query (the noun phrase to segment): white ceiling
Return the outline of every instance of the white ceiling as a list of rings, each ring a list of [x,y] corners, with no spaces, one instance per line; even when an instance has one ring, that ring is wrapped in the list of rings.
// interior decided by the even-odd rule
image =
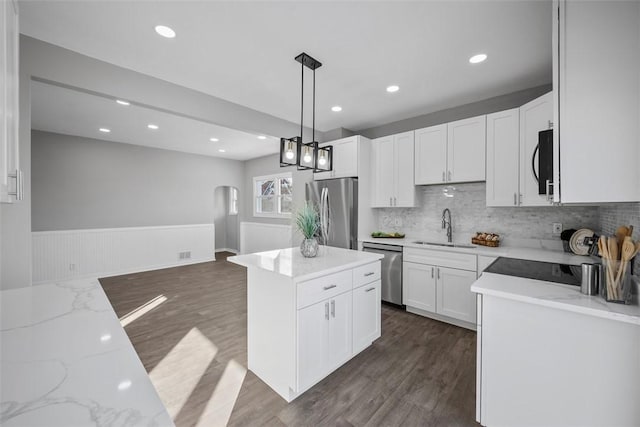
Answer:
[[[119,105],[113,98],[105,97],[34,81],[32,85],[32,129],[132,144],[237,160],[246,160],[279,152],[279,140],[272,137],[262,140],[255,135],[176,115],[132,104],[128,106]],[[156,130],[148,129],[147,124],[154,124],[160,127]],[[110,129],[110,133],[99,132],[100,127]],[[209,141],[212,137],[219,138],[218,142]],[[218,149],[224,149],[225,153],[220,153]]]
[[[21,33],[124,67],[200,91],[294,122],[299,122],[300,67],[292,58],[304,50],[325,64],[317,72],[317,128],[323,131],[340,127],[358,130],[547,83],[551,80],[551,0],[545,1],[487,1],[371,2],[287,1],[283,2],[155,1],[21,1]],[[156,24],[168,25],[178,33],[176,39],[163,39],[152,30]],[[489,55],[485,63],[474,65],[468,63],[469,56],[481,52]],[[400,85],[400,92],[389,94],[384,89],[391,84]],[[343,111],[337,114],[330,111],[332,105],[342,105]]]

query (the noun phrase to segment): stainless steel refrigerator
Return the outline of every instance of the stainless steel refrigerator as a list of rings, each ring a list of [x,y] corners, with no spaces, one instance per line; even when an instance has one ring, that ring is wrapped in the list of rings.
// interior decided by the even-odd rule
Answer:
[[[330,246],[357,250],[358,222],[358,178],[342,178],[310,182],[306,184],[306,200],[314,203],[320,212],[321,222],[320,243]]]

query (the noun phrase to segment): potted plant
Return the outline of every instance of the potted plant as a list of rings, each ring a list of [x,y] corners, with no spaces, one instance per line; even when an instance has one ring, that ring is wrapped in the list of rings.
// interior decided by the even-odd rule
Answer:
[[[317,255],[319,246],[316,237],[318,231],[320,227],[320,218],[317,208],[311,203],[307,201],[303,207],[296,212],[296,226],[304,238],[300,246],[301,253],[304,257],[311,258]]]

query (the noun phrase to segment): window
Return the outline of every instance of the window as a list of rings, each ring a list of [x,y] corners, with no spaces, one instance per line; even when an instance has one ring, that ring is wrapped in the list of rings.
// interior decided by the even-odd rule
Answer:
[[[229,190],[229,215],[238,215],[238,189],[234,187],[230,187]]]
[[[293,182],[291,173],[259,177],[254,177],[254,216],[273,217],[279,217],[290,218],[292,210],[292,190]]]

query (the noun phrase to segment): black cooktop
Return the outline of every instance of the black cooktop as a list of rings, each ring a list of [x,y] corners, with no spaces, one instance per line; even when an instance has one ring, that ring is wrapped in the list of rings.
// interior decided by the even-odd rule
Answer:
[[[483,271],[496,274],[513,276],[552,282],[576,286],[580,286],[581,280],[581,266],[525,260],[519,259],[500,257]]]

